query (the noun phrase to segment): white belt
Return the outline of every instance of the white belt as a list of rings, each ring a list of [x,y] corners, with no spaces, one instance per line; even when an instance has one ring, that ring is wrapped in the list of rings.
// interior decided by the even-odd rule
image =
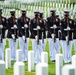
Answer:
[[[32,29],[35,30],[37,30],[37,28]]]
[[[63,29],[66,31],[71,31],[68,29]]]
[[[56,29],[58,28],[50,27],[52,29]]]
[[[53,29],[53,27],[51,27],[49,28]]]
[[[11,29],[14,29],[14,27],[11,27]]]
[[[24,27],[21,28],[24,29]]]

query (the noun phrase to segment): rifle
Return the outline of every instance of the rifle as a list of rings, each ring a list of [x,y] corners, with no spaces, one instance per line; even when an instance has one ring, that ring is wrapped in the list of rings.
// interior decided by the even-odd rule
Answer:
[[[43,35],[44,35],[42,30],[42,42],[43,44],[44,42],[44,36]]]
[[[3,24],[2,26],[1,16],[0,19],[0,43],[2,43],[2,32]]]
[[[56,30],[57,26],[55,25],[55,21],[56,17],[53,17],[53,23],[54,35],[54,44],[56,41]]]
[[[67,45],[69,45],[69,30],[70,32],[69,21],[67,17],[67,28],[63,30],[67,31],[67,38],[66,36]]]
[[[55,29],[57,28],[55,24],[54,23],[53,27],[50,28],[53,29],[54,29],[54,43],[56,42],[56,34],[55,33],[56,33]]]
[[[28,18],[24,17],[24,24],[25,22],[24,26],[25,36],[25,44],[27,40],[26,39],[26,31],[28,27],[26,19]]]
[[[37,44],[39,44],[39,32],[40,26],[37,26]]]
[[[26,24],[24,25],[25,33],[25,44],[27,40],[26,39],[26,30],[28,27],[28,25]]]
[[[0,25],[0,43],[2,43],[2,31],[3,25]]]
[[[67,41],[67,45],[69,45],[69,28],[68,30],[69,24],[69,20],[67,18],[67,30],[68,28],[67,33],[68,40]]]
[[[56,33],[55,28],[56,30],[56,25],[55,24],[53,25],[54,31],[54,44],[56,41]]]
[[[40,26],[38,24],[38,17],[37,20],[37,44],[39,44],[39,34]]]
[[[13,25],[14,29],[14,40],[16,43],[16,32],[17,26],[15,20],[15,18],[13,18],[13,23],[14,27]]]
[[[17,27],[18,26],[14,25],[14,34],[15,38],[14,40],[16,43],[16,31]]]

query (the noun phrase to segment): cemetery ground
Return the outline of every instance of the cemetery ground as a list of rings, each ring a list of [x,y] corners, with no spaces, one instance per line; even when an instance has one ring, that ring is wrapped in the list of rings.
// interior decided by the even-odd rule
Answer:
[[[48,75],[55,75],[55,62],[51,62],[50,59],[49,50],[48,39],[46,42],[46,46],[45,51],[48,52]],[[14,62],[16,61],[12,61],[11,66],[12,64],[12,67],[8,69],[6,69],[6,75],[14,75],[13,69],[14,67]],[[28,72],[28,63],[27,62],[23,62],[25,63],[25,75],[35,75],[35,70],[31,72]],[[32,43],[30,39],[29,44],[29,50],[32,50]],[[72,51],[72,55],[74,55],[74,46],[73,44]],[[6,43],[7,41],[6,48],[8,48],[8,40],[7,39]],[[62,49],[60,49],[61,54],[62,53]],[[18,48],[19,50],[19,47]],[[36,64],[35,65],[36,67]]]

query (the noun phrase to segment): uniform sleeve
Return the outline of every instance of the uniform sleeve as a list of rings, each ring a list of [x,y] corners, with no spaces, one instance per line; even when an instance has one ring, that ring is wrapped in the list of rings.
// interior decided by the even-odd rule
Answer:
[[[60,22],[60,19],[58,17],[58,27],[60,27],[60,24],[59,26]]]
[[[17,21],[17,27],[21,35],[23,35],[22,30],[21,23],[20,22],[20,18],[18,18]]]
[[[33,30],[33,20],[30,20],[30,31],[32,34]]]
[[[74,29],[74,20],[72,20],[72,29]]]
[[[3,29],[6,30],[7,29],[6,18],[4,18],[3,25]]]
[[[63,25],[63,21],[61,19],[59,25],[60,26],[60,30],[63,31],[64,30]]]
[[[26,29],[30,30],[30,18],[28,18],[28,22],[27,25],[28,23],[28,28]]]
[[[76,29],[76,20],[74,20],[74,29]]]
[[[44,22],[44,20],[42,20],[41,30],[44,31],[45,27]]]
[[[49,18],[47,18],[46,23],[47,30],[50,30],[50,27]]]
[[[9,22],[10,22],[9,19],[9,17],[6,21],[7,26],[8,30],[12,30],[11,29]]]
[[[47,30],[46,20],[44,20],[44,29]]]
[[[17,26],[19,31],[21,32],[22,31],[21,22],[20,24],[20,19],[18,19],[17,22]]]

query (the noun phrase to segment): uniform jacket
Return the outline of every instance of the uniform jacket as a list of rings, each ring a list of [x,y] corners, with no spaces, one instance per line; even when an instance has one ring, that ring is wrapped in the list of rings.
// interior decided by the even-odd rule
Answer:
[[[0,24],[3,25],[2,32],[2,38],[5,38],[5,32],[7,28],[6,22],[6,18],[2,16],[0,18]]]
[[[35,37],[37,34],[37,26],[40,26],[39,35],[38,34],[39,39],[42,39],[42,30],[43,32],[45,28],[44,24],[44,20],[43,19],[39,19],[38,18],[38,23],[36,18],[32,18],[34,19],[31,19],[30,25],[30,29],[31,35],[30,37],[34,39],[35,39]],[[36,29],[36,30],[35,31],[35,29]]]
[[[57,27],[55,30],[55,34],[57,39],[58,37],[58,33],[60,20],[59,18],[54,17],[50,16],[52,17],[48,17],[46,21],[47,27],[47,32],[48,30],[47,37],[48,38],[52,38],[51,35],[52,34],[54,33],[54,29],[50,28],[53,27],[53,25],[56,25]]]
[[[71,30],[69,31],[69,36],[69,40],[72,40],[73,39],[72,32],[73,34],[74,24],[74,20],[73,20],[69,18],[68,17],[68,22],[67,24],[67,19],[63,18],[65,19],[62,19],[60,25],[62,33],[62,40],[66,40],[66,36],[68,35],[67,31],[68,33],[68,31],[64,30],[67,28],[68,24]]]
[[[9,17],[7,20],[8,33],[8,37],[7,35],[8,38],[12,38],[12,34],[15,34],[16,39],[18,34],[17,32],[17,29],[14,29],[14,25],[18,26],[17,25],[17,19],[14,17]]]
[[[22,16],[19,18],[18,17],[17,24],[19,32],[19,37],[21,37],[25,35],[25,29],[24,25],[27,24],[28,26],[28,28],[26,28],[26,37],[29,37],[29,26],[30,18]]]

